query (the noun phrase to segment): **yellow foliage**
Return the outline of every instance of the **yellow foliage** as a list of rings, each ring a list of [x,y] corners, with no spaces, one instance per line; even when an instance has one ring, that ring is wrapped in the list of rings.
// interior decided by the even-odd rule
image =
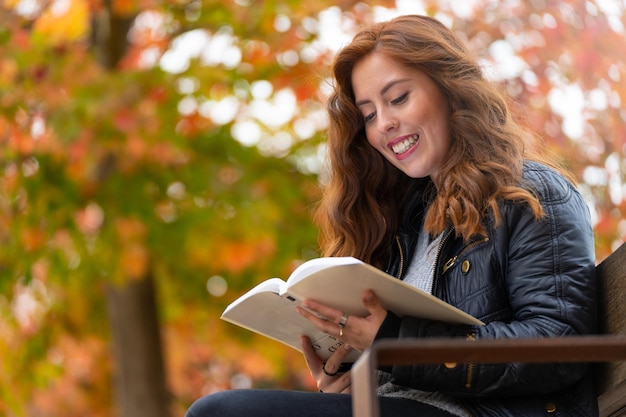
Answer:
[[[149,263],[149,253],[145,246],[141,244],[134,244],[124,248],[120,258],[120,264],[122,271],[124,277],[133,280],[139,280],[145,277],[148,271]]]
[[[120,272],[125,279],[138,280],[144,278],[148,271],[149,267],[149,252],[145,245],[146,227],[140,220],[132,218],[119,218],[115,220],[115,226],[119,241],[119,246],[121,250],[119,261]]]
[[[35,22],[33,33],[40,36],[51,44],[55,45],[82,39],[88,34],[89,26],[89,9],[87,0],[69,0],[66,2],[52,2]]]
[[[21,0],[4,0],[4,6],[5,6],[10,9],[12,9],[16,8],[19,4]]]
[[[15,60],[11,58],[8,57],[0,59],[0,86],[12,86],[19,72],[19,68]]]

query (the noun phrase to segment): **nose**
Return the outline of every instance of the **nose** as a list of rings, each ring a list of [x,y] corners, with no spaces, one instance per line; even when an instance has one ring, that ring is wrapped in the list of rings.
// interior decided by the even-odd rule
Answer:
[[[388,114],[384,115],[379,113],[377,116],[378,118],[378,128],[381,133],[386,133],[392,130],[397,127],[397,123],[396,123],[395,119]]]

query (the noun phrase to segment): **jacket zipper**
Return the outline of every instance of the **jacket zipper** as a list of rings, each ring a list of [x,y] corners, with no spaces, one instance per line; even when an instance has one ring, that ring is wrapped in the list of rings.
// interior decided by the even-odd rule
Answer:
[[[473,376],[475,368],[475,363],[468,363],[467,366],[467,374],[465,386],[466,389],[471,389],[472,385]],[[476,339],[476,335],[475,333],[471,333],[466,336],[466,340],[471,341],[475,341]]]
[[[446,272],[455,263],[459,256],[468,250],[481,243],[489,241],[487,236],[468,245],[457,255],[447,261],[442,270],[442,274]],[[467,374],[465,386],[466,390],[472,388],[472,381],[475,367],[475,363],[468,363],[467,368]],[[454,230],[453,226],[446,232],[439,245],[435,260],[435,265],[438,265],[440,254],[445,243]],[[403,272],[404,262],[404,258],[403,249],[399,238],[396,234],[396,242],[398,246],[400,257],[400,263],[397,278],[401,278]],[[476,340],[476,337],[475,333],[471,333],[466,336],[466,340]],[[435,285],[437,280],[435,279],[433,284]],[[433,294],[435,289],[433,287]]]
[[[396,278],[401,279],[403,271],[404,263],[404,258],[403,249],[400,240],[399,236],[396,235],[396,242],[398,246],[400,258],[400,263],[398,273],[396,277]]]
[[[431,291],[432,294],[436,294],[437,289],[439,281],[439,279],[443,273],[443,271],[441,275],[437,272],[439,268],[438,266],[441,253],[444,246],[447,241],[452,234],[455,229],[452,226],[445,234],[439,244],[436,255],[434,264],[435,266],[433,279],[433,283]]]
[[[480,239],[472,242],[463,248],[461,252],[449,259],[444,265],[442,269],[442,275],[446,272],[455,264],[459,257],[469,250],[485,242],[489,241],[489,237],[484,237]]]
[[[438,247],[437,254],[436,252],[435,265],[437,265],[438,264],[440,255],[442,251],[444,245],[454,230],[454,227],[451,227],[446,233],[442,239]]]
[[[453,266],[458,258],[470,249],[485,242],[489,241],[489,237],[484,237],[480,239],[472,242],[463,248],[461,252],[446,262],[443,267],[441,273],[442,275]],[[465,389],[471,389],[473,377],[476,365],[475,363],[467,363],[467,373],[465,385]],[[437,265],[441,251],[445,243],[454,230],[453,226],[443,238],[439,246],[436,258],[435,265]],[[466,336],[466,340],[471,341],[476,340],[476,333],[470,333]]]

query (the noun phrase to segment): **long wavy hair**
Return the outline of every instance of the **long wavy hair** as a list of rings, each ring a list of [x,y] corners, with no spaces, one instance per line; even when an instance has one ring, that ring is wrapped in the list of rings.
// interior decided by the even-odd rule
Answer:
[[[389,21],[375,24],[359,32],[350,43],[337,54],[333,65],[334,89],[326,105],[329,117],[328,148],[330,176],[316,214],[321,233],[321,248],[324,256],[353,256],[381,267],[385,265],[398,227],[407,193],[418,179],[412,179],[396,168],[367,142],[364,127],[363,116],[356,106],[351,77],[355,64],[374,51],[409,67],[421,70],[436,83],[447,99],[450,111],[449,130],[452,142],[449,156],[434,178],[435,192],[425,218],[425,229],[433,235],[443,232],[448,225],[453,225],[457,235],[467,240],[473,235],[486,233],[483,217],[492,216],[497,225],[500,216],[497,200],[502,199],[528,203],[537,218],[543,215],[540,203],[532,193],[520,187],[525,150],[528,134],[514,121],[507,104],[507,99],[498,86],[484,78],[481,68],[457,35],[435,19],[424,16],[402,16]]]

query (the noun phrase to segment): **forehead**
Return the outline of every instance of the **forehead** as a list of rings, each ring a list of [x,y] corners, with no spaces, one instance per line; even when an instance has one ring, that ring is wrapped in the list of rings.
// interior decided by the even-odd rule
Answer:
[[[408,66],[393,58],[378,52],[374,52],[364,57],[354,65],[351,77],[352,87],[354,94],[356,103],[365,100],[371,100],[386,93],[397,85],[402,85],[407,83],[420,84],[433,84],[433,82],[424,72],[419,69]]]

